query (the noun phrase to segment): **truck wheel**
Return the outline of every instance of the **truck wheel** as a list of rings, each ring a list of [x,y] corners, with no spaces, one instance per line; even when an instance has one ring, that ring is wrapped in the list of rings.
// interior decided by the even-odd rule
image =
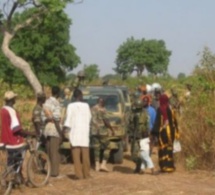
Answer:
[[[113,151],[113,163],[117,164],[121,164],[123,161],[123,152],[124,150],[122,140],[120,143],[119,141],[119,146],[118,150]]]

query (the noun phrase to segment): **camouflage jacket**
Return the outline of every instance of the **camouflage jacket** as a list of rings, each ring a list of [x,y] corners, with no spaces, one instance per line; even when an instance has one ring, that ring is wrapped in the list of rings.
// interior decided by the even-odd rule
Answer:
[[[95,105],[91,110],[92,115],[91,126],[91,135],[104,136],[108,136],[108,132],[109,132],[108,128],[105,126],[104,121],[105,120],[109,120],[108,113],[106,109],[104,108],[99,107],[99,105]]]
[[[73,89],[74,88],[78,88],[81,87],[86,86],[86,81],[85,80],[81,80],[78,78],[76,78],[72,84]]]
[[[146,109],[134,109],[132,113],[131,119],[131,134],[130,132],[131,138],[136,139],[140,139],[142,138],[142,134],[146,131],[149,131],[150,127],[150,118],[148,113]]]
[[[34,108],[33,110],[32,117],[32,121],[35,126],[35,123],[39,123],[40,125],[40,132],[42,133],[44,129],[44,123],[42,119],[42,115],[43,109],[40,105],[37,104]]]

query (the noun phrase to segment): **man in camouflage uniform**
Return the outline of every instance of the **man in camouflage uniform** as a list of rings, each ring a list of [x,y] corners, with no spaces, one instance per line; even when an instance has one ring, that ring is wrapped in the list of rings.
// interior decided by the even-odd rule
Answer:
[[[42,119],[43,105],[45,102],[46,98],[45,94],[41,92],[37,94],[37,103],[34,108],[33,110],[32,117],[32,121],[38,137],[40,139],[41,145],[42,146],[45,148],[45,137],[43,136],[44,124],[43,120]]]
[[[140,100],[135,101],[132,108],[132,115],[130,119],[131,121],[131,157],[133,161],[134,161],[136,166],[134,172],[135,173],[140,173],[141,168],[141,164],[140,151],[139,141],[142,137],[144,132],[147,131],[149,131],[149,117],[148,113],[146,109],[143,109],[143,102]]]
[[[106,165],[109,158],[111,149],[109,143],[109,128],[112,132],[112,135],[114,135],[114,133],[113,129],[110,124],[108,114],[104,106],[105,106],[104,101],[101,97],[100,99],[99,97],[97,105],[95,105],[92,109],[92,123],[91,132],[92,138],[91,136],[92,144],[94,149],[95,163],[95,170],[97,171],[101,170],[106,171],[108,171]],[[103,159],[100,167],[100,151],[103,150]]]
[[[86,85],[85,78],[85,72],[83,71],[79,71],[77,75],[77,77],[74,82],[73,84],[73,88],[76,89],[80,87],[81,86],[85,86]]]

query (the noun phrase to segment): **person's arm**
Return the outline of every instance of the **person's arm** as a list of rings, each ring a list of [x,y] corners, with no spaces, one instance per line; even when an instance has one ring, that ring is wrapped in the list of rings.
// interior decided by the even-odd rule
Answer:
[[[41,132],[40,133],[41,126],[40,122],[34,122],[34,125],[36,133],[38,137],[40,136]]]
[[[46,121],[44,122],[53,122],[53,117],[52,113],[48,108],[44,107],[43,110],[45,114],[46,118]]]
[[[56,120],[54,119],[53,121],[55,125],[57,131],[61,139],[62,138],[64,137],[62,130],[60,126],[60,120]]]
[[[24,137],[31,136],[36,137],[36,135],[37,135],[35,131],[31,131],[20,129],[20,130],[13,133],[16,135],[20,135],[18,136]]]
[[[108,121],[105,117],[103,120],[103,121],[106,127],[110,129],[112,133],[112,135],[116,135],[115,134],[114,130],[109,121],[109,119]]]

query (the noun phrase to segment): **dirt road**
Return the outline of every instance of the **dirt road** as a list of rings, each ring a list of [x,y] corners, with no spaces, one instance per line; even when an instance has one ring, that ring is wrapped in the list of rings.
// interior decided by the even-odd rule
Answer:
[[[48,185],[42,188],[33,188],[23,187],[20,189],[15,189],[12,194],[17,195],[21,194],[32,195],[104,195],[129,195],[127,194],[136,195],[155,195],[159,194],[172,195],[215,195],[215,178],[211,172],[196,171],[191,173],[186,172],[182,169],[178,168],[177,171],[171,174],[163,174],[152,176],[149,171],[143,175],[139,175],[133,174],[133,170],[134,164],[129,160],[129,156],[127,154],[122,165],[116,165],[108,164],[109,169],[113,171],[108,173],[91,171],[92,178],[87,180],[81,180],[79,181],[71,179],[74,174],[73,164],[61,165],[61,176],[58,178],[51,178]],[[153,159],[156,160],[156,156],[154,155]]]

